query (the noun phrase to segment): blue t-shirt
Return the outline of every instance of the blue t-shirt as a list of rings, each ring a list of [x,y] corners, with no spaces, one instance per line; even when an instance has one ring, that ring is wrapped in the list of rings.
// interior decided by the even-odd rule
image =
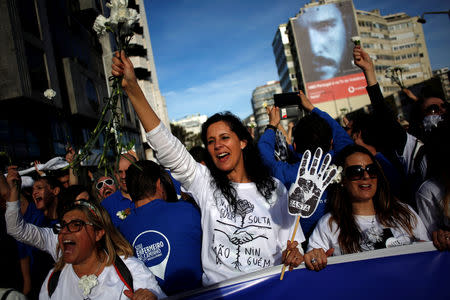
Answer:
[[[120,211],[126,210],[126,209],[135,207],[133,202],[129,199],[123,196],[120,190],[117,190],[117,191],[106,198],[101,202],[101,204],[106,210],[110,216],[113,224],[116,228],[124,221],[118,217],[117,214]]]
[[[130,214],[119,226],[120,231],[133,247],[136,257],[142,261],[154,274],[160,286],[167,295],[171,295],[185,291],[202,287],[202,268],[201,259],[202,233],[200,221],[200,213],[192,204],[182,201],[170,203],[160,199],[156,199],[140,207],[132,209]]]

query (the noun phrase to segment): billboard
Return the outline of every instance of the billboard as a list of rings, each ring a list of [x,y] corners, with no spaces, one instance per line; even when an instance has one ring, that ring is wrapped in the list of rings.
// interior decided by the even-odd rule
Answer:
[[[300,14],[290,20],[306,92],[312,103],[323,102],[361,95],[366,93],[365,88],[366,84],[364,76],[360,69],[354,65],[352,56],[353,44],[350,37],[358,35],[355,13],[352,1],[342,1],[320,5],[308,5],[302,8]]]

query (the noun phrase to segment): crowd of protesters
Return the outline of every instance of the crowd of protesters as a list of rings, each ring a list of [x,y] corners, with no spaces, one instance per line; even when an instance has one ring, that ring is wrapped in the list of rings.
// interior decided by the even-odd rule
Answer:
[[[243,274],[282,264],[291,270],[304,262],[308,269],[318,271],[326,267],[327,257],[404,245],[431,240],[439,251],[450,250],[450,136],[447,103],[438,97],[414,97],[417,110],[409,132],[402,126],[382,96],[369,55],[358,45],[353,51],[354,62],[365,74],[372,113],[349,116],[344,128],[326,113],[315,107],[300,90],[299,103],[308,114],[282,134],[279,107],[268,107],[269,124],[257,143],[237,116],[227,112],[214,114],[202,126],[203,147],[197,147],[188,151],[167,129],[150,106],[138,84],[131,61],[121,52],[113,58],[112,75],[122,77],[122,85],[146,132],[147,142],[156,154],[157,162],[139,159],[133,151],[121,155],[114,174],[99,172],[89,173],[89,180],[80,180],[71,166],[54,171],[44,171],[37,167],[31,183],[20,175],[17,166],[7,166],[5,175],[0,176],[1,207],[5,217],[1,219],[1,265],[10,271],[1,273],[2,293],[23,293],[30,299],[156,299],[211,285]],[[309,218],[302,218],[299,228],[293,236],[296,217],[288,213],[289,196],[300,175],[299,167],[319,148],[332,157],[332,163],[342,170],[342,175],[323,192],[317,207]],[[65,160],[69,163],[74,159],[75,151],[69,146]],[[308,189],[317,189],[318,173],[308,184]],[[90,181],[90,186],[78,184]],[[279,149],[286,149],[281,156]]]

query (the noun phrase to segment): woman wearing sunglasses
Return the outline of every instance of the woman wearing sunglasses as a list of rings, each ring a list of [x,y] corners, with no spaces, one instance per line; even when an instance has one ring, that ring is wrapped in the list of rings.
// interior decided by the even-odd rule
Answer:
[[[308,251],[317,248],[321,248],[326,251],[334,247],[334,255],[346,254],[410,244],[416,241],[429,241],[427,232],[420,218],[408,205],[400,203],[390,192],[388,183],[379,165],[370,151],[360,145],[348,145],[336,158],[336,165],[343,167],[343,177],[341,183],[331,186],[330,212],[320,219],[309,240]],[[305,257],[305,263],[318,270],[323,266],[325,257],[321,256],[309,260]]]
[[[130,245],[112,224],[109,216],[105,209],[98,204],[81,200],[76,201],[64,209],[60,223],[55,225],[53,229],[39,227],[23,222],[19,212],[19,204],[17,200],[19,190],[15,187],[20,185],[20,177],[16,169],[9,167],[7,180],[10,190],[10,197],[7,204],[6,216],[8,233],[20,237],[20,241],[27,243],[50,253],[56,261],[55,267],[50,271],[41,288],[39,299],[131,299],[135,300],[152,299],[165,296],[158,285],[154,276],[143,263],[133,256],[133,251]]]

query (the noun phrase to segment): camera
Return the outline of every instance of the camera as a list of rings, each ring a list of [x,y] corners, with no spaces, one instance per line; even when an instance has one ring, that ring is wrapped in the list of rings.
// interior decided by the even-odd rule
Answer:
[[[289,93],[274,94],[274,102],[275,106],[279,107],[280,111],[281,119],[296,119],[303,114],[301,114],[301,106],[299,97],[298,92],[287,92]]]

